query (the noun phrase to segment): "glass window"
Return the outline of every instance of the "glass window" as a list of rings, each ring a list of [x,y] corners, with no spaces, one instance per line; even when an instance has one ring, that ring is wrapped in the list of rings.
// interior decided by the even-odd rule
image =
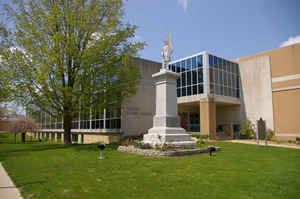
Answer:
[[[181,97],[180,92],[180,88],[177,88],[177,97]]]
[[[182,72],[184,73],[181,73],[181,86],[186,86],[186,72]]]
[[[193,88],[193,95],[196,95],[197,93],[197,85],[194,85]]]
[[[76,142],[77,144],[78,140],[78,134],[72,134],[72,142]]]
[[[92,122],[92,129],[95,129],[96,127],[96,121],[94,119]]]
[[[230,72],[230,67],[231,63],[229,62],[227,62],[226,69],[227,72]]]
[[[203,65],[203,56],[201,55],[200,54],[197,58],[198,67],[202,67]]]
[[[186,66],[191,66],[191,58],[190,58],[186,60]]]
[[[236,88],[236,75],[233,75],[233,88]]]
[[[193,87],[189,86],[187,88],[187,96],[193,95],[192,94],[191,88],[192,90],[192,88]]]
[[[240,98],[240,92],[239,91],[241,90],[237,89],[236,92],[236,97],[239,98]]]
[[[232,71],[235,75],[236,73],[236,64],[234,63],[233,66]]]
[[[191,77],[191,71],[187,71],[186,74],[187,72],[187,84],[188,86],[191,85],[192,82]]]
[[[204,88],[203,89],[203,84],[199,84],[198,87],[198,92],[199,94],[203,94]]]
[[[222,70],[226,71],[226,68],[228,63],[225,59],[222,65]]]
[[[219,71],[218,74],[219,72],[219,78],[220,84],[224,84],[223,73],[223,71]]]
[[[110,120],[106,119],[108,120],[105,120],[106,129],[110,129],[111,128],[110,123],[111,125]]]
[[[213,72],[214,78],[214,82],[217,83],[219,82],[218,74],[218,70],[214,70]]]
[[[210,93],[215,93],[214,84],[210,84]]]
[[[227,73],[228,78],[227,76],[228,80],[228,87],[231,87],[231,82],[232,82],[231,78],[231,74],[229,73]]]
[[[203,68],[199,68],[198,71],[198,83],[203,83]]]
[[[174,65],[176,65],[176,71],[177,73],[181,72],[180,68],[181,70],[180,63],[181,62],[178,62]]]
[[[223,84],[226,86],[228,85],[227,81],[228,83],[227,78],[227,73],[226,72],[222,74],[224,74],[224,80]]]
[[[209,55],[209,66],[213,66],[213,56],[211,55]]]
[[[218,58],[218,63],[217,68],[220,69],[221,69],[222,65],[222,59],[220,58]]]
[[[209,74],[210,82],[214,82],[213,73],[213,68],[209,68]]]
[[[215,55],[214,57],[214,61],[213,65],[215,68],[218,63],[218,59]]]
[[[176,72],[175,66],[176,65],[172,64],[172,71],[175,72]]]
[[[182,61],[181,62],[181,67],[183,73],[186,69],[186,61],[184,60]]]
[[[190,70],[191,68],[191,59],[187,59],[186,62],[186,70]]]
[[[236,74],[239,75],[239,66],[240,65],[236,64]]]
[[[197,66],[196,61],[196,57],[193,57],[192,60],[192,68],[196,68]]]
[[[101,129],[105,128],[104,127],[104,120],[100,120],[99,127]]]
[[[186,87],[183,87],[182,90],[182,96],[186,96]]]
[[[180,79],[179,77],[176,81],[177,83],[177,87],[180,87]]]
[[[192,79],[193,83],[192,81],[193,84],[197,84],[197,71],[196,70],[192,70]]]
[[[225,95],[225,91],[224,86],[221,86],[220,89],[220,93],[221,95]]]

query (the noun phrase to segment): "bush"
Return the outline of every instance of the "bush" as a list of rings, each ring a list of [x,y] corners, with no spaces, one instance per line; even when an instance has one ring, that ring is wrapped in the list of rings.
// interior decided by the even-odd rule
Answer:
[[[272,138],[273,139],[274,136],[275,138],[275,134],[273,130],[269,129],[267,129],[267,138],[270,142]]]
[[[271,136],[273,137],[270,137],[269,141],[276,142],[277,140],[275,136]]]
[[[191,136],[196,138],[199,139],[208,139],[209,135],[204,135],[196,134],[192,134]]]
[[[296,137],[296,144],[300,144],[300,137]]]
[[[203,139],[200,139],[196,142],[196,146],[199,147],[203,147],[205,145],[205,141],[204,143]]]
[[[255,125],[248,120],[245,120],[240,122],[241,129],[240,130],[240,134],[242,135],[241,138],[246,139],[250,139],[255,138]]]

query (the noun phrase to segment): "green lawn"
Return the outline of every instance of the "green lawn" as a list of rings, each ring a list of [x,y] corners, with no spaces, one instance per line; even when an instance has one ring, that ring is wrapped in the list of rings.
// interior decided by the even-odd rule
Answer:
[[[119,152],[112,146],[105,150],[105,160],[98,160],[99,153],[94,145],[75,145],[67,147],[58,144],[31,142],[24,144],[13,144],[13,138],[0,134],[0,160],[17,186],[19,187],[24,198],[36,198],[45,199],[49,198],[74,199],[97,199],[106,198],[127,199],[138,198],[154,199],[165,198],[180,199],[203,198],[208,199],[213,198],[236,199],[247,198],[263,199],[272,198],[300,198],[300,150],[270,147],[258,147],[253,145],[219,142],[214,145],[222,147],[222,151],[217,153],[215,157],[210,160],[208,154],[181,157],[161,158],[154,158]]]

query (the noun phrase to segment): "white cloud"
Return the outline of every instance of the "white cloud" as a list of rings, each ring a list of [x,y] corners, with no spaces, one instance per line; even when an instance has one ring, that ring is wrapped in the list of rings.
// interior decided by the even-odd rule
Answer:
[[[280,47],[292,45],[298,43],[300,43],[300,35],[293,37],[291,37],[286,41],[282,43],[281,43]]]
[[[190,0],[177,0],[177,3],[183,6],[185,13],[188,7],[188,4]]]

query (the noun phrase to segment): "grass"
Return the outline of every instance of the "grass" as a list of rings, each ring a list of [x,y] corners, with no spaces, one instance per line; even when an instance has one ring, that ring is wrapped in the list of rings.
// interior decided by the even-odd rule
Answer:
[[[14,182],[21,191],[24,198],[59,199],[77,199],[82,198],[95,199],[103,198],[107,199],[114,198],[130,199],[135,198],[165,198],[195,199],[204,198],[244,199],[253,198],[300,198],[300,150],[283,148],[269,147],[232,143],[218,142],[213,144],[221,147],[222,151],[217,153],[213,160],[206,154],[190,156],[166,158],[154,158],[119,152],[115,150],[116,146],[108,146],[104,152],[105,160],[98,160],[99,153],[95,145],[78,145],[66,146],[59,144],[32,141],[25,144],[13,144],[13,137],[6,135],[0,134],[0,160]]]

